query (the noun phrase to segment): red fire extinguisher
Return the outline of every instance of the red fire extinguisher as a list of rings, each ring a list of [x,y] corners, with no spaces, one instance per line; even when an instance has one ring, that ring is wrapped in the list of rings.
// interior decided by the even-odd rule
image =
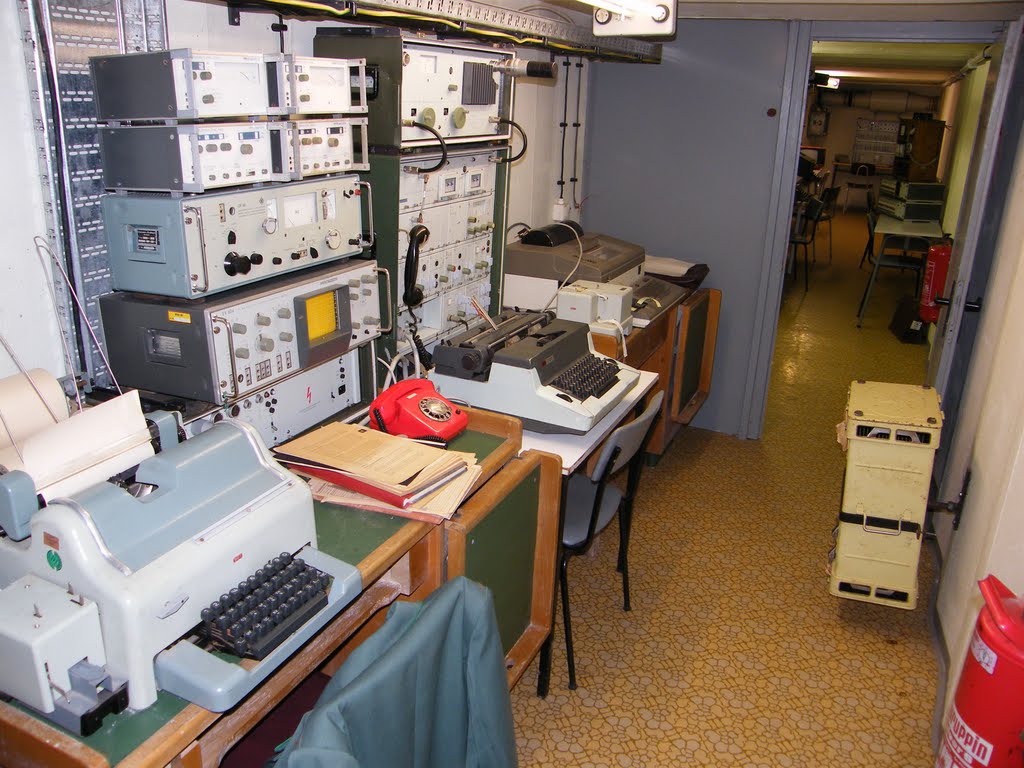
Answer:
[[[939,315],[939,306],[934,299],[940,295],[944,289],[951,257],[952,246],[949,242],[931,246],[928,250],[922,287],[919,303],[919,316],[923,321],[934,323],[938,321]]]
[[[994,576],[988,575],[979,585],[985,604],[980,613],[958,685],[936,768],[1021,768],[1024,764],[1024,616],[1024,599],[1018,598]]]

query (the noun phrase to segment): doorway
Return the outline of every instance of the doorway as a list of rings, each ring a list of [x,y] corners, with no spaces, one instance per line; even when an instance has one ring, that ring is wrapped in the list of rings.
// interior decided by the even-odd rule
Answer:
[[[797,196],[833,201],[815,234],[809,286],[805,291],[803,277],[797,274],[783,291],[774,357],[772,387],[789,387],[798,382],[834,407],[837,420],[841,415],[846,392],[824,393],[817,389],[814,371],[801,371],[802,360],[819,359],[822,353],[806,354],[815,346],[824,347],[834,369],[848,371],[848,380],[863,378],[904,383],[925,383],[929,350],[928,328],[914,319],[915,296],[922,272],[914,269],[872,268],[882,235],[870,237],[868,210],[872,206],[871,223],[896,196],[881,195],[883,182],[896,175],[942,184],[941,203],[920,207],[934,213],[936,233],[954,232],[978,121],[987,62],[984,44],[813,40],[801,132]],[[910,266],[921,264],[920,252],[899,257]],[[914,158],[905,149],[916,132]],[[774,415],[768,410],[765,427],[771,428]],[[803,211],[809,201],[803,199],[796,209]]]
[[[946,57],[954,61],[967,52],[982,50],[1006,36],[1006,30],[986,25],[959,24],[887,25],[864,23],[800,23],[791,43],[792,57],[789,98],[784,100],[783,108],[790,119],[781,138],[776,180],[780,189],[790,185],[796,173],[797,157],[807,122],[807,74],[811,70],[812,42],[859,44],[869,51],[871,43],[876,47],[874,57],[887,50],[894,57],[906,43],[930,43],[929,48],[904,48],[921,63],[935,65]],[[999,204],[1006,191],[994,184],[989,187],[1006,97],[1005,84],[1013,70],[1020,22],[1009,25],[1014,56],[1000,66],[998,59],[989,67],[991,75],[984,83],[985,98],[979,111],[982,125],[977,141],[964,139],[968,148],[960,152],[959,166],[951,166],[953,156],[949,153],[944,159],[946,169],[966,167],[965,195],[963,204],[949,208],[952,215],[964,211],[962,216],[952,216],[951,223],[958,242],[973,257],[983,213],[990,197]],[[760,326],[761,337],[752,357],[748,384],[750,397],[745,410],[748,436],[758,436],[762,427],[769,365],[775,344],[777,327],[772,312],[781,305],[783,282],[779,276],[766,275],[764,290],[766,311]],[[779,209],[775,212],[776,232],[787,232],[790,219],[789,194],[779,193]],[[772,264],[782,264],[786,255],[784,237],[776,237]],[[953,75],[946,74],[942,83],[961,72],[970,56],[956,67],[945,60],[943,67],[954,66]],[[957,284],[962,289],[954,302],[962,310],[968,286]],[[839,45],[821,46],[822,53],[833,52]],[[953,101],[947,95],[946,106],[954,116]],[[954,139],[948,142],[948,153],[957,145]],[[997,85],[993,88],[996,73],[1003,73]],[[984,150],[972,154],[970,144]],[[906,86],[893,82],[886,85],[890,88]],[[891,68],[900,62],[891,60],[885,63]],[[948,340],[956,340],[957,326]],[[942,69],[938,66],[924,66],[919,69]],[[984,180],[976,186],[971,182],[975,178]],[[948,47],[958,43],[962,48]]]

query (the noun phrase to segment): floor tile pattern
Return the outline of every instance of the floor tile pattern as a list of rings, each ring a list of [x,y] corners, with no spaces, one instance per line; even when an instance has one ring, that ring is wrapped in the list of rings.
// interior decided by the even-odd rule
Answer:
[[[899,296],[912,290],[912,276],[891,270],[881,273],[862,330],[855,327],[857,305],[869,272],[856,267],[864,244],[864,214],[851,212],[835,221],[834,258],[829,264],[827,231],[820,233],[809,292],[804,293],[802,278],[785,286],[764,437],[754,442],[694,429],[683,432],[657,466],[645,470],[630,552],[633,612],[623,613],[615,560],[618,527],[610,526],[590,554],[570,562],[570,584],[579,689],[568,691],[560,618],[558,614],[551,692],[544,701],[535,696],[536,662],[512,694],[521,766],[632,768],[660,766],[721,766],[819,768],[826,766],[932,766],[929,733],[937,670],[925,620],[931,577],[929,556],[923,556],[918,609],[909,611],[838,599],[828,594],[825,566],[839,504],[845,457],[834,438],[851,379],[923,382],[927,347],[901,344],[886,328]]]

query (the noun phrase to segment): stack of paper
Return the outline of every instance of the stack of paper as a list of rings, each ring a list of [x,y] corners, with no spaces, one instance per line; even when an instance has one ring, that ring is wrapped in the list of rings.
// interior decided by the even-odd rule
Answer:
[[[377,510],[428,520],[446,519],[452,516],[481,472],[473,454],[445,450],[357,425],[332,423],[275,448],[278,458],[301,474],[314,478],[310,486],[314,496],[322,501]]]

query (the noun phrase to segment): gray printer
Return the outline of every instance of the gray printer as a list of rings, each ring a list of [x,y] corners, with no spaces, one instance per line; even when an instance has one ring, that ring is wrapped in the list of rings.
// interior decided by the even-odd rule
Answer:
[[[531,230],[523,235],[519,242],[507,244],[504,261],[505,277],[513,275],[564,282],[578,261],[580,244],[583,250],[583,256],[578,268],[573,275],[573,279],[632,285],[643,273],[645,250],[643,246],[598,233],[586,233],[574,222],[565,222]]]

